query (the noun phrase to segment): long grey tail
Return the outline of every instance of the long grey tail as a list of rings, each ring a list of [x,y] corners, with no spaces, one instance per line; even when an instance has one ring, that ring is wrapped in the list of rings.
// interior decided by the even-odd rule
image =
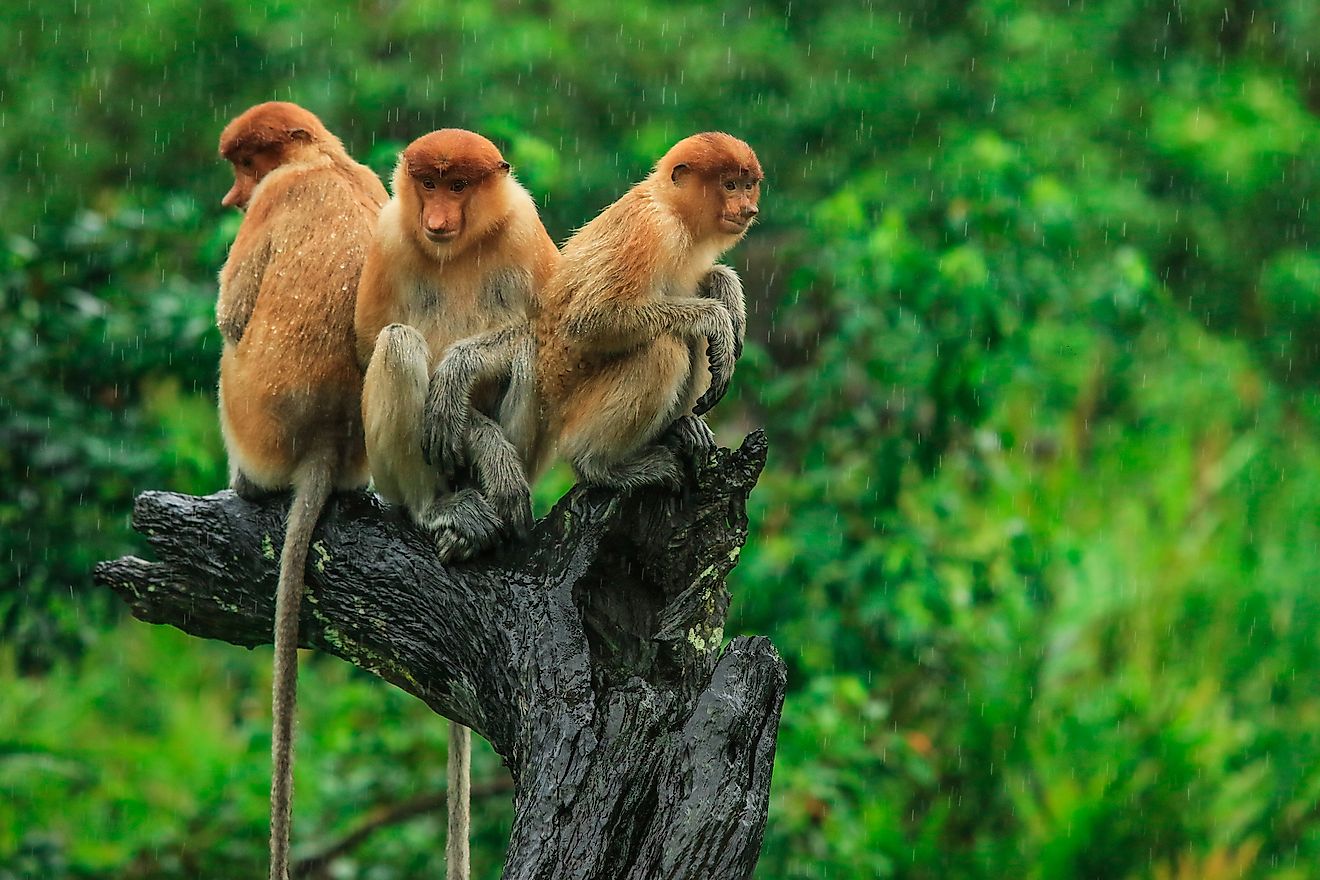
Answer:
[[[447,773],[447,792],[448,830],[446,848],[446,880],[470,880],[470,753],[471,734],[467,727],[452,721],[449,727],[449,743]]]
[[[281,554],[274,627],[272,762],[270,841],[270,880],[288,880],[292,797],[293,731],[297,685],[297,654],[300,607],[304,586],[305,567],[313,531],[331,491],[331,465],[326,458],[309,457],[295,477],[293,500],[289,512],[284,543]]]

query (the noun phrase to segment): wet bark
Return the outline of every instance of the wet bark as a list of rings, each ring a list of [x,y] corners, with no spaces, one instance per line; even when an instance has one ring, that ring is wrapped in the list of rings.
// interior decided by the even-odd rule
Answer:
[[[767,639],[739,637],[720,650],[730,598],[725,582],[747,537],[746,500],[765,462],[766,438],[757,431],[736,451],[722,449],[690,478],[682,494],[574,489],[536,526],[529,541],[483,561],[448,567],[437,562],[425,536],[366,493],[336,496],[321,519],[310,554],[301,624],[301,643],[369,670],[487,738],[506,762],[514,779],[515,817],[503,877],[552,879],[749,878],[761,847],[786,670]],[[203,498],[154,491],[138,497],[132,521],[156,551],[157,562],[128,557],[97,565],[96,580],[116,591],[142,620],[245,646],[269,643],[278,559],[288,498],[252,505],[227,491]]]

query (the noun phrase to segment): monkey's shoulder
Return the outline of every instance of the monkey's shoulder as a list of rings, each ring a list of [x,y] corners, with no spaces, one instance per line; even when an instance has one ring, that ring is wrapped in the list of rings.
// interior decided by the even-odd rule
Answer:
[[[373,233],[378,206],[374,205],[360,178],[334,166],[316,166],[309,168],[276,169],[264,181],[258,198],[254,198],[252,209],[306,221],[328,237],[347,233],[369,236]]]

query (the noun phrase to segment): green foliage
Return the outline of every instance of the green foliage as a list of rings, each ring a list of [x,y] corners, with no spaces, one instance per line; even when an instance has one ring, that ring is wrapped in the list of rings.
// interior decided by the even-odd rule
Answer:
[[[749,283],[752,333],[731,397],[714,416],[723,440],[761,422],[772,432],[771,463],[752,501],[752,535],[735,575],[733,631],[770,633],[791,674],[760,877],[1305,878],[1320,859],[1317,767],[1320,544],[1320,260],[1315,253],[1320,15],[1311,4],[973,2],[768,4],[490,0],[338,6],[110,2],[10,9],[0,83],[0,455],[0,559],[11,574],[0,594],[0,877],[227,877],[260,872],[265,838],[267,654],[205,644],[118,618],[109,600],[85,589],[93,561],[141,549],[125,524],[133,493],[150,487],[207,492],[225,481],[214,416],[214,277],[238,223],[217,204],[228,184],[213,151],[222,122],[250,103],[279,96],[308,104],[386,179],[402,144],[441,124],[476,128],[498,140],[560,239],[614,198],[680,135],[711,127],[753,142],[768,173],[760,225],[731,257]],[[322,658],[306,663],[297,840],[306,853],[340,837],[371,811],[442,785],[443,723],[399,692]],[[442,823],[433,816],[385,828],[337,865],[333,877],[438,876]],[[477,803],[477,875],[495,878],[511,812],[505,797]],[[542,513],[572,482],[560,468],[535,493]],[[476,758],[478,780],[503,774],[486,750]]]

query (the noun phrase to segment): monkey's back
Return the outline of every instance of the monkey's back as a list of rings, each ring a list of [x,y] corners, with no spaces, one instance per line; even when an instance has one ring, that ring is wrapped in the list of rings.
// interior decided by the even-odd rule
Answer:
[[[298,465],[313,448],[333,452],[341,485],[359,485],[365,481],[365,456],[360,412],[361,376],[354,349],[354,303],[365,254],[385,191],[369,170],[354,164],[273,170],[256,193],[244,222],[266,223],[258,244],[269,250],[250,320],[237,344],[227,344],[221,360],[220,383],[222,417],[227,443],[249,477],[266,487],[288,486]]]
[[[671,268],[670,238],[678,233],[669,217],[650,195],[650,181],[641,182],[573,235],[564,246],[560,259],[545,288],[536,322],[538,389],[550,428],[556,430],[583,387],[617,368],[649,343],[614,349],[588,341],[575,328],[604,329],[596,316],[606,317],[611,308],[636,303],[665,292],[657,288]]]

